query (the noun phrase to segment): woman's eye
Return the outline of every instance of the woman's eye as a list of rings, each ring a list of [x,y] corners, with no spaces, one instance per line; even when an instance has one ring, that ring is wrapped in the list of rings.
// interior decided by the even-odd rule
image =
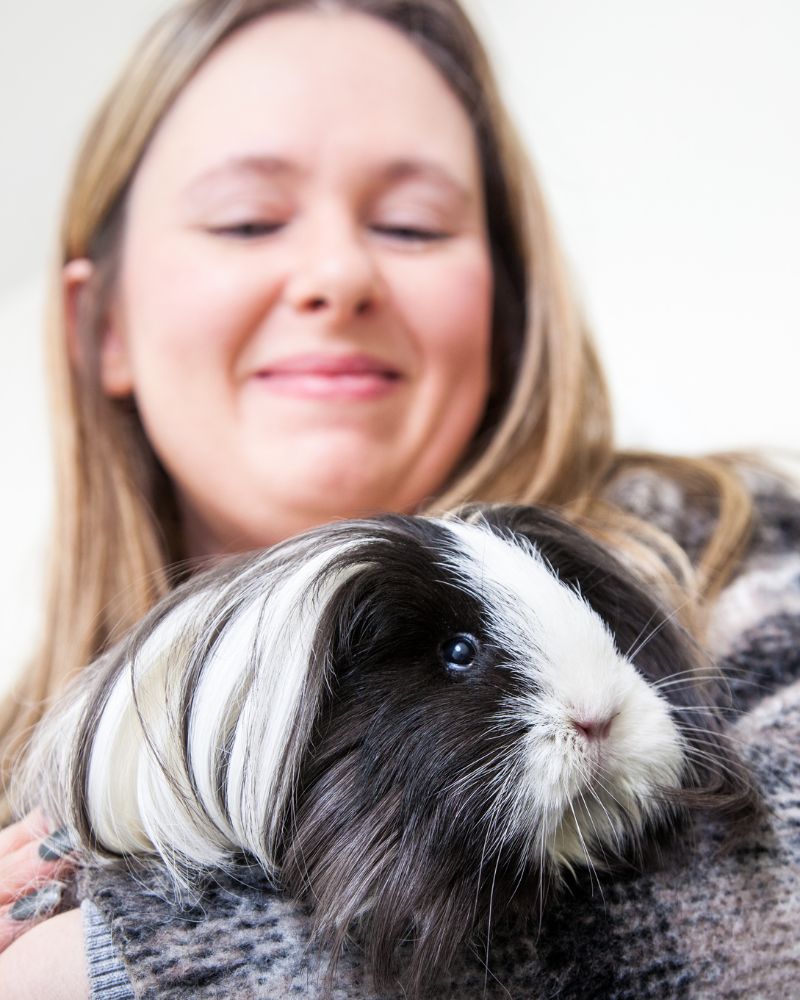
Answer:
[[[282,228],[284,223],[280,222],[258,221],[249,221],[234,224],[215,227],[211,230],[214,234],[228,236],[246,240],[253,239],[273,234]]]
[[[474,663],[479,653],[479,644],[477,639],[466,633],[459,633],[443,642],[439,648],[439,656],[447,669],[454,672],[462,672],[468,670]]]
[[[376,233],[409,242],[432,242],[446,239],[448,235],[446,232],[437,230],[411,226],[393,225],[373,225],[372,229]]]

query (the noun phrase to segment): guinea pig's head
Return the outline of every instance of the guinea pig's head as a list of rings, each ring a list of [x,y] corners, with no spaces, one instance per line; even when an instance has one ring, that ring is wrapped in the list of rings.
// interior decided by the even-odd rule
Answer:
[[[319,621],[316,640],[329,665],[330,692],[316,718],[310,752],[304,761],[283,860],[283,879],[312,900],[329,939],[361,921],[372,967],[388,982],[399,942],[413,939],[412,981],[450,954],[468,931],[502,912],[513,898],[541,906],[549,886],[576,865],[607,868],[633,860],[673,831],[689,804],[745,809],[751,789],[717,723],[708,685],[690,682],[703,676],[697,649],[669,613],[603,548],[555,514],[529,507],[475,509],[458,519],[385,519],[365,548],[359,572],[347,578]]]
[[[642,845],[674,825],[685,805],[719,803],[734,808],[749,800],[749,784],[716,720],[707,684],[693,684],[699,663],[694,646],[670,616],[608,552],[557,516],[535,508],[497,507],[443,519],[393,516],[328,526],[195,580],[158,607],[126,642],[98,665],[72,702],[73,749],[63,756],[63,714],[55,739],[63,763],[46,768],[57,788],[48,807],[102,854],[157,854],[172,868],[222,865],[243,852],[257,859],[277,881],[312,904],[320,936],[336,953],[347,935],[358,927],[378,982],[389,981],[401,951],[412,987],[445,964],[461,942],[518,898],[541,904],[548,886],[577,866],[608,867],[637,856]],[[72,790],[68,808],[58,808],[63,787]]]

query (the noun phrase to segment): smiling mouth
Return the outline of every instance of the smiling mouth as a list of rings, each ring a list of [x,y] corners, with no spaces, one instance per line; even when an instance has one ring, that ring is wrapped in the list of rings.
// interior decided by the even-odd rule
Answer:
[[[318,355],[306,355],[282,360],[257,371],[256,377],[262,387],[272,394],[303,399],[368,401],[382,398],[392,393],[404,381],[401,373],[380,360],[361,355],[338,356]]]

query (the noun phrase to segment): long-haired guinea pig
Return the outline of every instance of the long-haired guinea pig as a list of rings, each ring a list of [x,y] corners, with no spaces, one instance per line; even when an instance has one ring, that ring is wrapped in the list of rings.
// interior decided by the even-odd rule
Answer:
[[[254,858],[276,884],[312,906],[320,939],[336,953],[348,935],[357,934],[379,983],[393,974],[402,942],[406,979],[416,987],[447,965],[457,948],[518,898],[536,906],[565,869],[586,865],[605,867],[640,857],[640,848],[697,804],[746,815],[755,795],[713,709],[713,686],[700,679],[696,648],[679,626],[614,557],[563,519],[537,508],[493,507],[444,518],[390,516],[330,525],[197,577],[170,595],[121,644],[95,664],[43,731],[33,755],[46,809],[75,832],[93,858],[152,855],[180,877]]]

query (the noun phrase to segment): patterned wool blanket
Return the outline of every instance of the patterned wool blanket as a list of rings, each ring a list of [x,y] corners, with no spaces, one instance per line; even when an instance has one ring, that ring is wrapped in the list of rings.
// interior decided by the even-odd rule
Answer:
[[[711,627],[712,645],[730,682],[736,712],[731,728],[757,778],[767,806],[762,821],[732,848],[723,850],[724,830],[710,821],[701,822],[656,872],[621,877],[580,875],[548,908],[540,925],[501,925],[488,952],[466,953],[432,995],[443,998],[552,998],[761,998],[800,998],[800,500],[787,489],[755,481],[758,516],[748,556],[716,605]],[[308,946],[310,920],[296,904],[268,890],[256,876],[216,883],[195,906],[177,912],[147,879],[93,870],[82,877],[95,998],[129,996],[127,977],[136,997],[204,1000],[238,998],[323,997],[324,960]],[[628,477],[615,500],[668,531],[692,553],[709,527],[701,512],[687,510],[677,489],[649,473]],[[369,980],[355,949],[341,961],[332,997],[336,1000],[374,1000]]]

